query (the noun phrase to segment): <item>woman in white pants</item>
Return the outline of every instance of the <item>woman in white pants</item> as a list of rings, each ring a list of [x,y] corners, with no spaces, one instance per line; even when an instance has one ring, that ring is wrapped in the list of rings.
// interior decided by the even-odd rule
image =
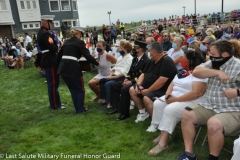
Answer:
[[[149,132],[155,132],[158,128],[161,132],[159,136],[153,140],[154,143],[158,143],[158,145],[151,149],[148,153],[151,155],[155,155],[159,153],[167,148],[167,143],[170,136],[173,132],[176,125],[181,119],[182,112],[184,111],[186,107],[192,104],[197,104],[198,102],[202,102],[206,100],[204,96],[207,84],[207,79],[200,79],[193,76],[192,72],[195,67],[204,62],[204,59],[199,52],[193,49],[185,52],[181,64],[184,69],[180,70],[171,83],[168,88],[165,95],[159,98],[154,101],[152,121],[151,124],[147,130]]]

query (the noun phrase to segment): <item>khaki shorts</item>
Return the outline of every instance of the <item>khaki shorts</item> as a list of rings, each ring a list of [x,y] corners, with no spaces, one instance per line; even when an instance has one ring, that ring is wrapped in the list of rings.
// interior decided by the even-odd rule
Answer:
[[[224,127],[224,133],[226,136],[236,132],[240,131],[240,112],[232,112],[220,113],[218,114],[212,110],[207,109],[197,104],[189,106],[193,109],[193,110],[196,116],[198,121],[198,125],[207,125],[208,120],[213,117],[218,119],[219,120],[220,120]]]

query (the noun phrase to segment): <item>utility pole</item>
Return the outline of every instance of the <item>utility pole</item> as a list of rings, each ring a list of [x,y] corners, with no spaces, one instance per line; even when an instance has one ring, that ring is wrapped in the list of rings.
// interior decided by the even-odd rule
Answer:
[[[224,12],[223,11],[224,0],[222,0],[222,10],[220,11]]]
[[[184,12],[184,17],[185,15],[185,10],[186,6],[183,6]]]
[[[111,21],[110,17],[111,11],[108,12],[109,16],[109,20],[111,26]]]
[[[195,1],[194,6],[195,4],[194,8],[195,6],[195,16],[196,14],[196,0]]]

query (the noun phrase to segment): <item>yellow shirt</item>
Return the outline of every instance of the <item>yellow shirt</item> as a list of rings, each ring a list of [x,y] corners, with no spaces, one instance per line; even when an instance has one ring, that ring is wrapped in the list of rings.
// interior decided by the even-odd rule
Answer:
[[[213,38],[214,38],[215,41],[216,39],[216,37],[212,34],[213,35],[209,35]]]
[[[24,37],[18,37],[18,41],[21,42],[25,41],[24,40]]]
[[[188,28],[188,35],[194,35],[194,30],[192,28]]]

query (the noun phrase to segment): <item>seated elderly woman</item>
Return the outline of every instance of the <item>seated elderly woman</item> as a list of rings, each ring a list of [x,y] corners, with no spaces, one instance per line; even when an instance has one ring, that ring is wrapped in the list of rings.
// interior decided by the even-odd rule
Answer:
[[[132,46],[130,42],[124,41],[122,41],[120,42],[119,51],[121,55],[117,60],[116,64],[109,75],[108,75],[106,79],[101,79],[100,82],[100,96],[102,103],[99,105],[103,105],[102,106],[107,104],[107,107],[103,109],[105,110],[109,110],[111,107],[110,102],[110,98],[111,94],[110,91],[110,87],[111,85],[120,81],[123,81],[129,70],[132,62],[133,57],[129,54],[132,50]]]
[[[208,79],[200,79],[193,76],[192,72],[195,67],[204,62],[204,60],[201,55],[202,54],[195,51],[190,50],[185,52],[183,59],[181,62],[183,69],[179,71],[169,86],[166,92],[165,96],[159,98],[154,101],[153,110],[153,114],[151,124],[146,131],[150,132],[154,132],[158,129],[162,131],[159,136],[152,141],[158,144],[148,152],[151,155],[155,155],[161,152],[167,148],[167,142],[174,129],[176,125],[181,119],[182,113],[186,107],[192,104],[195,104],[199,102],[203,102],[206,100],[204,95],[206,88]]]
[[[88,82],[88,85],[92,91],[96,94],[96,97],[91,100],[95,100],[99,98],[100,98],[100,92],[99,83],[100,79],[105,78],[111,73],[111,67],[112,63],[116,63],[117,61],[117,59],[113,56],[105,51],[106,47],[106,43],[103,41],[98,41],[96,51],[97,49],[99,62],[98,70],[98,74],[92,79]]]
[[[183,39],[180,37],[175,37],[172,43],[172,48],[170,49],[169,50],[167,53],[170,58],[172,58],[172,59],[174,62],[176,66],[177,70],[180,70],[182,67],[180,63],[184,54],[183,49],[182,51]]]

